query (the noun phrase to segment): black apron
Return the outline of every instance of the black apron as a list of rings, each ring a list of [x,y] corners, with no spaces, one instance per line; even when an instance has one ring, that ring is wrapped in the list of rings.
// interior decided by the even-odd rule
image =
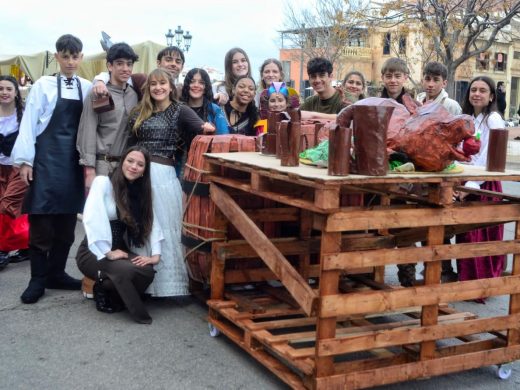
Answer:
[[[45,130],[36,139],[33,169],[33,180],[26,194],[22,209],[23,213],[36,214],[74,214],[83,212],[85,197],[83,168],[79,164],[79,154],[76,148],[77,133],[83,106],[83,98],[80,80],[76,79],[78,84],[79,100],[61,99],[61,77],[57,74],[57,81],[58,95],[56,105],[49,123]]]

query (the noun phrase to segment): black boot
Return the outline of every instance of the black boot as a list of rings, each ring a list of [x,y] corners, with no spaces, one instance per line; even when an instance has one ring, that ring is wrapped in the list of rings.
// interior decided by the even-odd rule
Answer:
[[[61,242],[56,242],[49,253],[49,265],[45,287],[50,289],[71,290],[81,290],[81,280],[73,278],[65,272],[65,266],[71,245]]]
[[[442,263],[442,268],[441,279],[443,283],[453,282],[458,280],[458,276],[456,272],[454,270],[452,266],[451,259],[449,260],[443,260]]]
[[[410,263],[406,264],[401,264],[397,265],[398,269],[398,279],[400,283],[403,287],[411,287],[415,285],[416,281],[416,267],[415,263]]]
[[[45,285],[47,261],[47,257],[46,253],[35,249],[30,249],[31,278],[28,286],[21,296],[21,300],[23,303],[30,304],[37,302],[42,295],[43,297],[45,290]]]

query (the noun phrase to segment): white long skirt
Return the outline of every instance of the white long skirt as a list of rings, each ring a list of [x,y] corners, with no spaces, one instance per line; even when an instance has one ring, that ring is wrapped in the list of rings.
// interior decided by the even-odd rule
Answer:
[[[182,215],[182,196],[181,187],[176,175],[174,167],[151,162],[151,177],[154,217],[158,221],[163,232],[164,239],[161,246],[161,260],[154,268],[156,272],[153,282],[148,288],[146,292],[156,297],[164,297],[188,295],[188,276],[184,260],[184,251],[181,241]]]

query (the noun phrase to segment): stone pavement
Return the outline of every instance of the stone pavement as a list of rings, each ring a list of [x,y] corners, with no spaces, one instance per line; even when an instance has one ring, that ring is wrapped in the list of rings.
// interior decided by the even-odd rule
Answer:
[[[49,290],[36,305],[23,305],[18,298],[28,281],[30,271],[28,262],[9,265],[0,275],[0,390],[53,390],[86,389],[106,390],[159,389],[282,389],[287,387],[266,369],[224,336],[213,338],[209,336],[206,319],[208,309],[195,298],[151,300],[146,303],[154,320],[153,325],[140,325],[133,322],[125,312],[110,315],[96,311],[93,302],[84,299],[80,293]],[[520,389],[520,365],[513,362],[513,373],[509,380],[498,380],[495,367],[485,367],[460,373],[381,387],[386,390],[414,389],[418,390],[457,389],[509,389]],[[469,311],[483,316],[507,314],[509,300],[505,297],[494,297],[487,300],[485,305],[469,302],[460,302],[453,305],[460,311]],[[505,192],[520,195],[520,183],[504,183]],[[76,277],[81,276],[71,255],[67,270]],[[396,283],[396,267],[388,267],[386,278],[391,283]],[[84,234],[81,226],[78,222],[75,247],[71,252],[72,256]],[[514,226],[510,223],[506,227],[506,239],[512,239]],[[422,265],[417,266],[417,277],[422,269]],[[511,258],[507,267],[511,270]]]

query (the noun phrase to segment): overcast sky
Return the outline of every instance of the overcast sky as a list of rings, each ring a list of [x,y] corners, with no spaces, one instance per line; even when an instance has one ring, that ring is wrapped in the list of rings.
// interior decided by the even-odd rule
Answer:
[[[223,71],[224,56],[227,50],[236,46],[243,48],[248,54],[252,63],[254,77],[258,79],[258,69],[263,60],[270,57],[278,58],[279,30],[283,29],[284,7],[287,0],[191,0],[187,1],[167,0],[130,1],[112,0],[88,0],[84,1],[48,0],[3,0],[0,14],[0,55],[13,54],[30,54],[46,50],[55,51],[54,43],[61,34],[70,33],[79,37],[84,45],[84,53],[88,55],[100,52],[101,30],[106,31],[112,38],[113,42],[125,41],[131,45],[149,40],[166,45],[165,33],[171,28],[173,32],[179,24],[193,35],[192,46],[186,54],[186,64],[188,68],[207,65]]]

